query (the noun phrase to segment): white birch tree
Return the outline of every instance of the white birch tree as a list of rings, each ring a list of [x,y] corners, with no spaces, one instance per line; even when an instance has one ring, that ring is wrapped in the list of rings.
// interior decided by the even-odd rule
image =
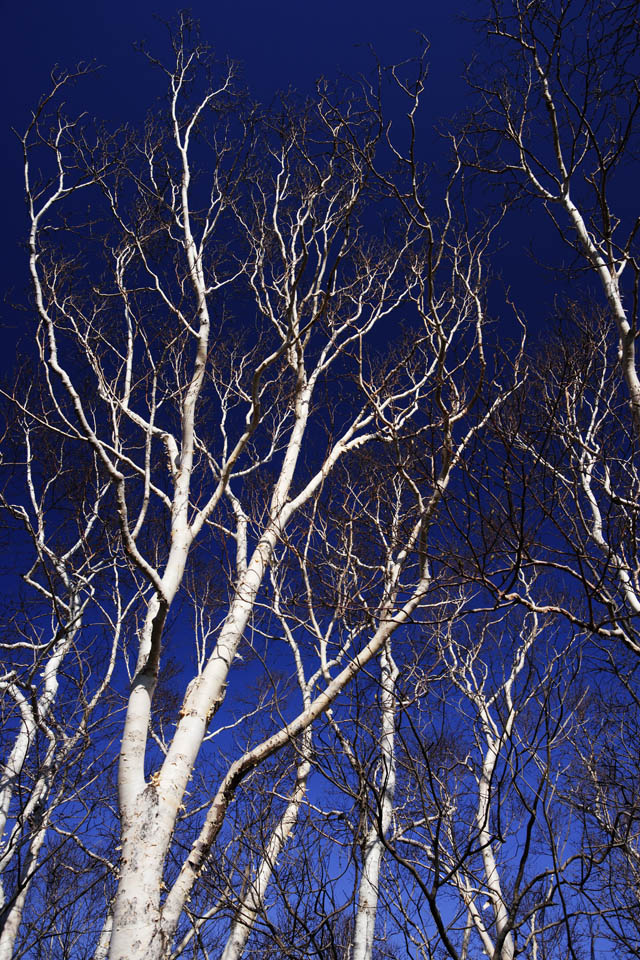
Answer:
[[[417,715],[408,726],[399,763],[402,786],[395,826],[386,843],[390,856],[416,883],[411,899],[404,900],[402,915],[416,917],[412,939],[420,955],[430,956],[434,941],[454,960],[467,960],[479,951],[495,960],[538,956],[552,944],[570,951],[577,945],[571,919],[575,906],[573,882],[575,865],[581,861],[580,833],[568,825],[558,792],[567,788],[565,761],[578,725],[573,710],[558,711],[558,696],[569,698],[571,676],[559,666],[571,655],[568,646],[551,654],[547,626],[531,613],[512,630],[500,610],[481,625],[474,616],[441,633],[440,655],[418,684],[417,696],[423,699],[424,727]],[[543,658],[536,654],[535,645],[546,644]]]
[[[42,368],[52,407],[50,424],[89,446],[115,501],[122,557],[146,584],[147,606],[140,629],[119,759],[119,810],[122,848],[113,913],[107,924],[110,959],[167,956],[238,788],[246,775],[286,745],[309,736],[310,726],[421,605],[432,578],[421,543],[468,438],[451,445],[453,428],[468,415],[483,368],[481,258],[488,236],[455,236],[449,191],[439,229],[421,204],[419,219],[409,216],[407,202],[373,164],[385,126],[378,107],[353,94],[340,106],[325,92],[315,106],[262,118],[244,106],[230,68],[209,84],[207,52],[188,38],[190,25],[183,17],[167,69],[168,103],[165,115],[149,123],[141,140],[123,133],[110,142],[62,113],[46,114],[69,77],[60,75],[24,135],[25,183],[31,222],[29,252]],[[412,523],[390,557],[385,589],[372,632],[356,646],[347,633],[333,659],[339,665],[283,725],[232,761],[200,813],[200,827],[173,869],[174,833],[184,816],[189,786],[213,716],[227,700],[232,668],[245,634],[263,617],[268,572],[288,529],[342,461],[369,443],[390,444],[430,429],[421,417],[423,398],[432,391],[445,442],[432,491],[417,494]],[[168,625],[179,603],[197,542],[218,556],[234,552],[233,563],[220,566],[219,617],[213,642],[196,662],[170,735],[159,743],[150,737],[154,700],[171,634]],[[402,308],[412,327],[412,337],[387,364],[379,364],[380,349]],[[391,227],[370,229],[377,205],[398,211]],[[268,851],[253,888],[259,902],[271,868]],[[68,244],[63,260],[50,240],[63,227]],[[238,956],[242,940],[236,926],[227,950]],[[459,356],[473,343],[473,375]],[[88,225],[82,211],[85,195],[95,204]],[[95,407],[85,401],[87,380],[93,385]],[[283,823],[272,838],[276,846],[287,837]],[[251,915],[259,904],[242,903]],[[419,185],[412,165],[412,190]]]
[[[424,56],[352,86],[320,84],[308,104],[285,97],[269,110],[251,104],[231,66],[216,63],[182,15],[166,59],[147,58],[163,79],[166,99],[141,130],[106,131],[67,114],[62,102],[81,75],[57,74],[23,136],[35,386],[13,400],[25,441],[24,491],[9,473],[1,504],[31,552],[23,590],[39,597],[38,615],[7,618],[8,666],[0,681],[8,747],[0,785],[2,957],[92,955],[97,960],[260,955],[365,960],[396,955],[467,960],[480,950],[497,960],[583,954],[598,922],[630,954],[630,899],[637,890],[637,796],[626,766],[623,790],[590,744],[607,740],[583,712],[590,699],[577,637],[638,655],[637,443],[640,438],[640,391],[635,354],[637,220],[615,193],[636,146],[638,16],[635,4],[571,0],[525,4],[489,3],[488,34],[505,52],[474,84],[483,104],[467,128],[454,136],[450,177],[432,176],[419,157],[430,149],[419,117],[428,82]],[[545,206],[589,278],[604,291],[603,319],[588,322],[576,307],[566,313],[574,335],[543,353],[505,348],[499,325],[489,351],[485,261],[495,227],[474,217],[463,171],[501,182],[498,219],[525,198]],[[49,947],[35,939],[46,884],[89,865],[83,898],[98,913],[81,933],[70,919],[67,939],[52,918]],[[124,706],[118,755],[95,724],[119,695]],[[118,759],[117,796],[98,797],[90,755],[105,770]],[[617,683],[631,712],[638,707],[633,670],[611,655]],[[602,891],[617,863],[625,873],[624,902]],[[119,830],[118,860],[107,848],[114,826]],[[606,741],[624,750],[625,731]],[[82,464],[90,478],[77,493]]]
[[[460,157],[484,175],[500,178],[504,201],[518,211],[537,204],[545,210],[563,241],[573,252],[573,264],[566,275],[581,287],[580,295],[570,294],[571,303],[585,303],[599,293],[610,328],[600,325],[601,341],[595,349],[602,359],[600,388],[587,397],[566,396],[552,416],[569,429],[581,496],[568,496],[576,508],[576,549],[584,554],[582,528],[587,528],[592,542],[609,570],[615,570],[617,598],[605,598],[605,605],[618,611],[609,634],[638,652],[636,618],[640,612],[636,579],[637,558],[624,541],[628,525],[620,543],[606,537],[608,509],[634,511],[627,492],[616,491],[609,464],[604,464],[598,439],[605,419],[625,414],[608,410],[609,394],[619,395],[617,379],[625,391],[630,423],[620,428],[620,454],[628,458],[628,472],[635,473],[636,448],[640,435],[640,387],[635,346],[638,306],[637,234],[640,218],[624,189],[637,158],[639,93],[637,78],[639,23],[637,3],[604,3],[594,0],[558,0],[548,4],[491,1],[483,24],[494,55],[493,65],[470,79],[482,102],[459,145]],[[567,329],[568,339],[579,351],[582,308],[573,306],[565,313],[578,321],[576,338]],[[560,485],[567,485],[560,467],[555,472]],[[583,423],[573,422],[580,405]],[[611,366],[610,347],[616,351],[616,364]],[[582,358],[566,359],[578,369]],[[585,420],[587,404],[594,405]]]
[[[4,667],[0,682],[3,722],[3,759],[0,788],[0,958],[12,958],[30,892],[45,858],[59,857],[55,846],[74,845],[74,836],[65,835],[63,810],[69,810],[100,771],[102,746],[86,747],[99,723],[108,742],[109,715],[114,706],[105,702],[116,661],[128,610],[136,601],[136,589],[125,591],[126,573],[112,554],[105,524],[107,486],[97,473],[94,462],[83,463],[76,450],[74,476],[67,460],[68,441],[60,437],[52,449],[34,416],[21,407],[17,416],[8,419],[14,462],[3,467],[8,474],[0,506],[11,519],[9,529],[24,542],[23,600],[6,620],[2,642]],[[86,855],[104,868],[110,864],[102,854],[85,849]],[[97,647],[95,656],[86,652],[91,645]],[[71,493],[74,502],[61,506]],[[5,436],[5,453],[11,449]],[[78,682],[68,682],[75,673]]]
[[[638,144],[638,44],[640,24],[636,2],[603,2],[599,0],[554,0],[550,3],[491,0],[483,23],[491,46],[493,67],[470,79],[483,104],[469,132],[467,159],[485,174],[494,175],[509,189],[511,198],[526,196],[544,207],[563,238],[600,288],[616,333],[620,373],[627,390],[636,437],[640,436],[640,386],[635,349],[638,268],[635,243],[640,220],[637,210],[619,197],[620,186],[631,173]]]

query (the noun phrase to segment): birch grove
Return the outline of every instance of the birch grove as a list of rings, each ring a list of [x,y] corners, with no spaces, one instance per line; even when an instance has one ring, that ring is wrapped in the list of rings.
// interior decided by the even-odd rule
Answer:
[[[233,63],[216,60],[183,13],[164,52],[141,52],[162,96],[143,124],[109,131],[74,109],[91,69],[55,72],[22,137],[30,290],[25,367],[6,390],[0,509],[9,543],[0,699],[4,727],[0,779],[0,959],[291,960],[456,960],[637,955],[640,816],[637,752],[640,588],[637,535],[640,392],[635,354],[637,214],[619,200],[618,184],[637,161],[637,11],[632,3],[579,0],[527,3],[485,4],[488,63],[470,73],[470,112],[439,137],[425,128],[424,105],[434,94],[425,42],[416,57],[356,80],[321,81],[308,101],[284,94],[268,107],[252,102]],[[500,284],[502,237],[527,204],[544,206],[579,266],[557,271],[559,296],[545,331]],[[562,277],[582,271],[569,296]]]

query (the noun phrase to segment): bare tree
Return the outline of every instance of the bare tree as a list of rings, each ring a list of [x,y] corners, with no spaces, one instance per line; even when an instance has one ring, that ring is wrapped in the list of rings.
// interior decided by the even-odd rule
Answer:
[[[75,817],[75,830],[64,829],[67,816],[59,812],[80,800],[103,769],[109,741],[109,715],[115,705],[106,701],[128,612],[138,595],[111,549],[111,536],[105,518],[108,488],[100,478],[92,455],[87,462],[76,448],[73,477],[68,460],[70,440],[61,435],[53,446],[41,426],[43,418],[27,412],[22,402],[17,417],[9,418],[4,451],[13,453],[13,463],[5,463],[6,484],[0,502],[11,531],[18,534],[25,546],[22,602],[5,617],[2,646],[5,666],[0,686],[4,726],[3,765],[0,781],[0,957],[13,957],[28,895],[44,860],[61,856],[55,849],[81,842],[83,813]],[[108,857],[86,848],[84,852],[104,869],[110,866]],[[103,730],[97,742],[89,747],[98,726]]]
[[[533,430],[523,422],[516,443],[520,458],[536,468],[530,472],[540,507],[566,544],[561,549],[532,550],[536,565],[543,565],[546,557],[554,568],[581,586],[587,604],[580,611],[586,625],[605,638],[621,640],[633,653],[639,653],[637,616],[640,612],[636,526],[636,508],[638,484],[634,433],[626,407],[627,401],[617,375],[618,359],[602,317],[584,317],[575,306],[570,309],[571,333],[554,337],[547,357],[541,354],[533,362],[530,394],[539,424],[544,424],[544,431]]]
[[[484,24],[491,44],[493,65],[470,79],[484,104],[468,131],[466,160],[476,169],[499,178],[511,200],[525,196],[543,205],[562,237],[600,285],[617,333],[620,372],[627,388],[636,437],[640,437],[640,389],[635,352],[638,268],[634,245],[640,219],[617,194],[636,157],[640,95],[638,87],[638,11],[636,2],[615,3],[598,0],[555,0],[551,3],[491,2]]]
[[[530,475],[533,462],[546,466],[554,491],[557,515],[554,521],[567,541],[567,551],[557,553],[551,566],[584,582],[590,607],[582,621],[588,628],[617,639],[638,652],[636,619],[640,611],[638,603],[633,492],[640,424],[640,384],[635,353],[638,276],[636,237],[640,219],[620,196],[637,154],[639,92],[638,87],[638,12],[636,3],[603,3],[590,0],[561,0],[549,4],[492,2],[483,23],[494,52],[492,66],[470,76],[482,104],[457,146],[459,156],[480,174],[500,177],[503,201],[518,211],[537,204],[545,209],[564,242],[574,251],[574,263],[567,275],[585,291],[572,296],[562,334],[575,352],[573,357],[562,343],[565,369],[531,356],[532,383],[530,396],[545,419],[525,426],[536,438],[511,435],[508,447],[528,447],[532,460],[520,467]],[[605,295],[607,324],[596,320],[597,333],[579,304],[586,302],[593,279]],[[615,435],[616,468],[603,446]],[[620,405],[621,387],[626,393],[627,415]],[[517,555],[534,552],[522,542]],[[608,611],[605,617],[593,606],[594,600]],[[540,507],[530,500],[529,517]],[[580,376],[588,377],[588,387],[578,381]],[[543,403],[538,407],[536,392],[542,393]]]
[[[174,40],[172,66],[160,66],[168,86],[167,110],[149,123],[140,142],[125,133],[109,138],[50,110],[69,76],[58,76],[24,136],[25,181],[31,221],[30,266],[39,324],[36,341],[51,405],[49,425],[88,445],[115,505],[121,556],[145,585],[146,609],[140,626],[119,762],[119,807],[122,849],[117,893],[105,929],[110,958],[167,956],[240,784],[249,773],[292,742],[300,749],[297,783],[245,895],[226,950],[237,957],[265,893],[274,857],[285,841],[303,793],[311,725],[422,604],[432,581],[424,541],[453,472],[478,427],[469,418],[484,367],[481,257],[489,234],[455,234],[450,185],[441,226],[428,216],[415,160],[410,164],[408,193],[384,173],[375,151],[389,148],[379,102],[355,90],[340,103],[325,90],[315,105],[262,117],[242,101],[230,67],[217,74],[202,45],[192,44],[184,17]],[[367,445],[391,446],[438,429],[443,447],[433,464],[433,486],[424,491],[409,481],[411,520],[387,550],[384,582],[367,635],[342,628],[330,659],[323,652],[326,624],[314,626],[320,661],[297,670],[301,703],[228,764],[220,753],[219,786],[190,805],[187,793],[213,717],[221,707],[233,711],[232,670],[248,630],[257,639],[270,618],[279,616],[277,580],[268,585],[277,552],[303,537],[309,510],[339,464]],[[167,648],[181,628],[179,613],[197,542],[217,560],[216,625],[198,647],[173,726],[154,738],[151,724]],[[401,308],[412,332],[382,359],[382,346]],[[410,94],[410,125],[422,90],[421,78]],[[426,395],[432,396],[433,420],[421,414]],[[188,820],[192,839],[174,843]],[[92,196],[92,218],[83,213],[83,196]],[[87,381],[96,394],[92,407],[85,401]],[[64,252],[56,245],[60,228],[65,231]],[[294,657],[298,638],[288,633]],[[339,534],[329,525],[327,542]]]
[[[23,137],[37,371],[30,391],[12,398],[26,454],[5,482],[2,506],[31,550],[24,589],[35,612],[7,618],[9,665],[0,683],[9,746],[0,788],[3,955],[134,958],[280,956],[368,960],[399,955],[467,960],[480,950],[497,960],[585,955],[604,933],[632,955],[632,900],[637,894],[637,791],[628,747],[639,701],[625,656],[638,654],[637,470],[640,394],[635,355],[636,221],[618,208],[615,184],[635,151],[637,14],[633,3],[614,4],[605,18],[595,0],[522,4],[490,4],[489,33],[508,52],[476,82],[483,106],[457,136],[449,179],[430,176],[421,161],[420,104],[427,86],[424,56],[351,86],[322,84],[306,105],[287,97],[267,111],[250,103],[230,65],[216,63],[183,15],[166,60],[147,57],[165,84],[166,99],[141,130],[108,132],[68,116],[60,100],[82,75],[57,74]],[[592,321],[574,305],[566,312],[572,333],[545,351],[486,348],[485,261],[493,225],[470,227],[464,167],[501,177],[508,206],[541,201],[607,299],[604,314]],[[623,653],[609,659],[611,688],[593,697],[581,658],[585,636],[591,664],[614,639]],[[621,696],[630,709],[626,722],[606,735],[586,706]],[[119,752],[111,746],[111,703],[111,688],[126,689]],[[72,872],[84,875],[81,897],[93,912],[89,931],[72,905]],[[101,797],[95,776],[117,760],[117,797]],[[60,906],[39,942],[34,931],[49,896]],[[622,869],[625,892],[615,899],[611,877]],[[115,827],[120,834],[118,863],[107,848]],[[402,118],[385,113],[387,91]],[[606,759],[620,749],[620,775]]]
[[[574,747],[579,762],[575,767],[575,776],[566,800],[577,810],[582,823],[585,850],[589,851],[595,877],[588,892],[591,910],[597,919],[597,934],[603,943],[610,943],[623,955],[633,956],[637,949],[638,935],[637,907],[640,890],[640,799],[637,756],[638,731],[637,660],[632,654],[625,665],[618,655],[615,659],[609,654],[597,671],[597,680],[589,691],[588,709]]]
[[[496,960],[516,956],[537,957],[552,949],[580,955],[584,931],[575,928],[574,916],[589,913],[572,884],[582,862],[581,836],[557,793],[571,781],[566,776],[570,745],[578,725],[574,709],[560,710],[558,696],[570,699],[570,684],[578,672],[559,669],[571,654],[565,646],[550,656],[548,627],[532,615],[511,630],[502,611],[481,623],[473,617],[441,635],[440,657],[419,685],[420,711],[408,712],[399,765],[400,785],[394,829],[386,842],[392,858],[416,882],[412,892],[396,897],[419,955],[467,958],[480,951]],[[540,642],[546,647],[542,656],[534,650]]]
[[[636,524],[638,486],[634,434],[623,384],[619,380],[617,350],[610,340],[607,320],[601,315],[587,315],[572,303],[542,348],[531,349],[522,387],[493,419],[490,444],[478,451],[467,477],[466,501],[475,519],[466,525],[452,516],[458,542],[458,562],[471,580],[484,584],[499,601],[518,602],[541,613],[561,613],[577,628],[609,642],[616,641],[638,654],[638,569]],[[520,589],[522,571],[534,589],[529,593]]]

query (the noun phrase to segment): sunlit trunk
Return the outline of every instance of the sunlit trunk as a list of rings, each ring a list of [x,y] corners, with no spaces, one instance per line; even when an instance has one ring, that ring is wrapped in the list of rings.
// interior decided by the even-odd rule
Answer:
[[[19,885],[20,891],[11,904],[2,918],[2,927],[0,935],[0,960],[13,960],[15,943],[21,925],[23,912],[42,846],[44,842],[48,826],[48,819],[44,819],[31,841],[20,872]]]
[[[307,727],[303,735],[301,749],[302,760],[298,767],[294,789],[287,807],[272,834],[255,877],[248,885],[241,898],[240,906],[233,922],[231,931],[220,960],[240,960],[260,910],[263,906],[268,886],[275,866],[297,822],[301,804],[306,791],[307,780],[311,767],[308,757],[311,746],[311,727]]]
[[[490,827],[491,786],[498,754],[498,745],[496,741],[489,746],[486,754],[480,779],[477,818],[479,840],[485,875],[486,884],[495,917],[497,936],[503,940],[501,950],[495,954],[496,960],[513,960],[514,954],[513,939],[508,927],[509,915],[504,898],[498,869],[493,849],[493,840]]]
[[[353,940],[353,960],[371,960],[373,948],[379,891],[380,867],[384,849],[384,844],[391,822],[394,801],[396,774],[394,743],[396,704],[396,683],[398,671],[390,652],[390,647],[387,643],[381,652],[381,689],[380,694],[381,716],[380,751],[381,787],[379,797],[379,805],[374,814],[374,821],[369,829],[365,844],[362,872],[359,887],[357,908]]]

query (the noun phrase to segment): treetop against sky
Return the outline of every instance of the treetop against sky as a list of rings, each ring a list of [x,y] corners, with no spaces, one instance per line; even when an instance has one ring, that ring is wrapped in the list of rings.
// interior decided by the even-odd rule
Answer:
[[[44,11],[4,64],[34,95],[15,123],[16,191],[9,191],[5,284],[21,305],[19,351],[5,350],[0,505],[4,549],[0,685],[0,960],[166,960],[170,958],[396,960],[635,957],[640,934],[640,560],[638,548],[640,377],[636,355],[639,219],[628,185],[637,176],[640,24],[637,2],[496,0],[476,6],[477,34],[446,9],[410,39],[406,19],[429,16],[425,8],[373,14],[355,7],[315,10],[205,10],[200,30],[185,12],[156,22],[137,8],[119,24],[114,6]],[[42,65],[51,47],[71,61],[70,70]],[[462,86],[460,67],[476,48],[479,56]],[[145,43],[133,53],[123,23]],[[247,61],[244,76],[226,54]]]
[[[404,3],[400,6],[329,3],[320,10],[287,2],[274,4],[251,2],[244,4],[217,4],[188,9],[201,24],[201,35],[219,58],[234,60],[253,97],[268,105],[279,91],[294,90],[303,97],[313,93],[317,79],[371,74],[377,58],[385,65],[413,57],[423,45],[422,36],[428,41],[429,84],[417,118],[427,162],[443,167],[449,150],[441,135],[452,117],[463,114],[469,106],[469,92],[463,72],[480,48],[471,18],[482,11],[473,3],[442,4]],[[14,131],[21,131],[27,118],[49,84],[53,65],[70,70],[80,63],[93,63],[101,69],[67,94],[78,113],[84,110],[111,129],[126,123],[140,123],[162,94],[157,76],[136,48],[143,43],[155,53],[166,47],[168,26],[175,18],[178,9],[170,4],[82,3],[66,2],[53,10],[49,4],[15,5],[6,11],[1,68],[6,96],[0,144],[3,176],[7,182],[19,182],[21,157]],[[536,270],[525,250],[531,245],[542,260],[554,240],[535,228],[535,211],[525,230],[514,226],[502,256],[510,268],[509,286],[518,287],[520,275],[534,270],[538,290],[545,289],[544,311],[550,309],[554,295],[543,270]],[[3,287],[10,292],[10,302],[22,302],[28,280],[18,246],[24,230],[24,207],[20,191],[15,189],[6,198],[5,215],[10,223],[3,256]],[[523,282],[519,294],[528,304],[530,286]],[[12,344],[16,337],[15,329],[6,334]],[[20,326],[9,309],[9,316]]]

